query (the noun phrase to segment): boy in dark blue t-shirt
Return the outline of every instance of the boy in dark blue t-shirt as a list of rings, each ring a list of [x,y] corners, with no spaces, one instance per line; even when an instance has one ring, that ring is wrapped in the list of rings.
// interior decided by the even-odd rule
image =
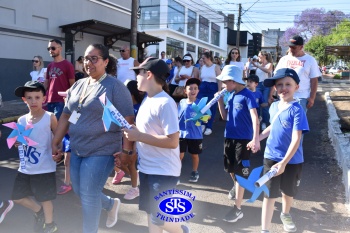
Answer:
[[[229,194],[229,198],[235,197],[235,207],[225,216],[224,220],[230,222],[235,222],[243,217],[243,213],[241,210],[241,205],[244,193],[244,188],[239,185],[235,178],[235,174],[245,177],[248,177],[250,172],[250,154],[249,147],[254,151],[258,151],[260,149],[259,134],[259,124],[258,115],[256,110],[257,104],[253,95],[252,92],[245,88],[245,83],[242,78],[243,72],[240,68],[234,65],[226,65],[221,74],[217,78],[225,84],[228,92],[233,92],[228,99],[227,104],[225,109],[223,98],[220,98],[219,103],[219,109],[222,119],[226,120],[224,155],[224,165],[225,169],[231,176],[234,181],[235,185]]]
[[[270,169],[277,168],[277,174],[270,180],[266,184],[269,189],[269,197],[265,197],[263,201],[262,214],[262,232],[269,232],[276,199],[280,196],[280,189],[282,193],[282,212],[280,216],[285,232],[296,232],[296,227],[289,213],[293,202],[293,198],[296,194],[300,181],[303,160],[302,140],[302,134],[309,131],[309,128],[305,112],[297,101],[293,97],[294,93],[298,90],[300,81],[298,75],[293,69],[285,68],[276,71],[274,77],[265,80],[263,84],[267,87],[274,86],[281,101],[274,102],[270,107],[271,124],[260,134],[260,141],[268,137],[264,154],[264,174],[268,172]]]
[[[196,78],[191,78],[186,81],[185,86],[185,92],[189,98],[183,99],[179,102],[178,109],[179,118],[180,140],[179,144],[180,148],[180,159],[182,160],[187,149],[192,156],[192,170],[189,182],[197,182],[199,178],[198,168],[199,162],[199,155],[202,151],[202,143],[203,137],[201,125],[197,126],[195,121],[187,120],[191,118],[196,114],[192,108],[192,104],[194,103],[198,104],[200,100],[197,97],[199,90],[200,80]]]

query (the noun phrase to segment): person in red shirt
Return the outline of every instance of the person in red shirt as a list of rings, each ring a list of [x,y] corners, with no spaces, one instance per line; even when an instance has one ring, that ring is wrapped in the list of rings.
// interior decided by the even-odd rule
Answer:
[[[46,96],[47,94],[48,110],[49,112],[53,112],[58,120],[60,118],[64,105],[64,100],[62,96],[58,95],[58,92],[64,92],[72,86],[75,81],[75,74],[73,65],[68,61],[63,58],[61,54],[62,48],[62,42],[57,39],[53,39],[49,41],[47,50],[50,52],[50,56],[55,60],[48,65],[47,70],[46,77],[44,85],[47,91]]]

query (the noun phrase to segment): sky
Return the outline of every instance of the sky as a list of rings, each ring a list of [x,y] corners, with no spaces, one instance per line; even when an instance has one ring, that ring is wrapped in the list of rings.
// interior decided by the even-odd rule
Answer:
[[[236,27],[238,12],[238,4],[242,3],[242,16],[241,31],[248,31],[252,33],[256,32],[261,33],[262,30],[277,29],[284,31],[288,28],[294,26],[293,21],[295,15],[300,14],[303,10],[311,8],[324,8],[326,12],[330,10],[340,10],[346,14],[350,14],[350,0],[243,0],[239,1],[235,0],[202,0],[205,2],[211,7],[226,14],[235,14],[235,31]]]

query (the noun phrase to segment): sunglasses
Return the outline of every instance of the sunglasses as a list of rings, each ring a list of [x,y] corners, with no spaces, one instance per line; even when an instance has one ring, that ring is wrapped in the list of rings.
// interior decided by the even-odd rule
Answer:
[[[98,62],[99,59],[102,59],[102,57],[98,56],[90,56],[92,57],[85,56],[83,59],[84,63],[88,63],[88,61],[89,61],[94,64]]]
[[[237,54],[238,55],[240,53],[236,52],[231,52],[231,54]]]
[[[48,47],[47,50],[50,51],[50,50],[55,51],[58,47],[57,48],[52,46],[50,47]]]
[[[119,52],[125,52],[127,50],[119,50]]]
[[[189,62],[191,62],[191,60],[184,60],[184,63]]]
[[[37,63],[40,61],[38,60],[32,60],[32,62]]]

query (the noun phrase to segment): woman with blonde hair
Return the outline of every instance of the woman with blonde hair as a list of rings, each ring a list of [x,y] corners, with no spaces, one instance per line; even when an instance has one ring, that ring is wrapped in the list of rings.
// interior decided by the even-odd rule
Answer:
[[[35,55],[32,61],[33,65],[33,70],[34,71],[30,72],[30,76],[32,77],[32,81],[38,81],[42,83],[44,82],[46,74],[46,68],[44,68],[44,64],[43,59],[41,56],[37,55]]]
[[[263,84],[264,80],[271,77],[272,75],[273,68],[273,64],[271,54],[265,51],[260,51],[258,55],[259,63],[259,64],[252,62],[250,63],[254,66],[257,67],[256,72],[256,74],[259,78],[259,83],[256,89],[257,90],[261,92],[263,96],[265,102],[267,102],[269,97],[270,91],[270,87],[265,87]],[[262,107],[262,118],[261,127],[263,131],[269,124],[269,108],[267,105],[266,107]]]

